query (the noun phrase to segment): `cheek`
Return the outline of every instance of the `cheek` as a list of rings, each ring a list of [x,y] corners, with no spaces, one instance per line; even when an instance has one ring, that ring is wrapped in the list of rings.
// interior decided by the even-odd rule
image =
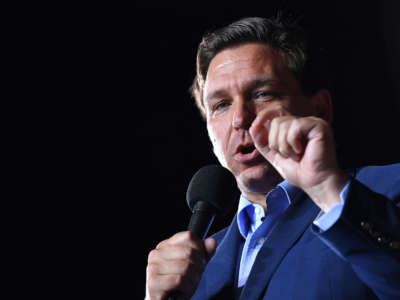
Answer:
[[[215,126],[208,124],[207,127],[210,140],[213,146],[213,150],[218,159],[223,166],[226,166],[225,152],[227,147],[228,136],[227,132],[225,132],[222,126]]]
[[[220,128],[217,126],[208,125],[207,127],[210,140],[214,148],[214,151],[218,150],[222,150],[223,139],[224,137],[223,132],[221,132],[221,128]]]

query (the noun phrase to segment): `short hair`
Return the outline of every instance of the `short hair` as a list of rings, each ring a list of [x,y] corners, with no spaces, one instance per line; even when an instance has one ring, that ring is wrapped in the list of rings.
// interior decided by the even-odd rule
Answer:
[[[272,47],[285,58],[289,68],[295,77],[299,82],[305,95],[311,95],[321,88],[331,89],[331,79],[326,62],[324,49],[314,47],[305,31],[298,23],[298,19],[288,17],[284,18],[282,14],[278,13],[275,17],[268,18],[252,17],[239,20],[226,26],[207,33],[204,35],[197,52],[196,75],[190,90],[193,96],[203,118],[206,116],[203,100],[203,91],[209,65],[212,59],[220,52],[228,48],[233,48],[248,43],[261,43],[266,44]]]

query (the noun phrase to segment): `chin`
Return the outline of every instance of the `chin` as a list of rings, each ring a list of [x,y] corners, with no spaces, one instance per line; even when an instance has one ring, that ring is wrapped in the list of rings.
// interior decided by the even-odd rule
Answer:
[[[265,163],[247,167],[238,174],[238,178],[239,186],[253,193],[266,193],[278,184],[282,179],[278,172],[267,162]]]

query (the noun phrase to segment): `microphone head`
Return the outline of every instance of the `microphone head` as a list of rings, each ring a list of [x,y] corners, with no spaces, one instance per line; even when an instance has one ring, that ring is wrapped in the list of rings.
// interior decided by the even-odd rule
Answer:
[[[228,214],[233,207],[238,194],[238,190],[236,180],[232,173],[224,167],[217,165],[207,165],[198,170],[192,178],[187,191],[186,197],[189,208],[193,212],[194,205],[199,201],[208,202],[214,206],[218,214],[224,215]]]

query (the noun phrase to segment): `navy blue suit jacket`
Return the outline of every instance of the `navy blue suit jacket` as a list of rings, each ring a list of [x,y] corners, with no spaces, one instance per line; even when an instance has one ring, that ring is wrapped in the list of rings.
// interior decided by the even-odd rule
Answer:
[[[353,171],[347,199],[339,220],[328,230],[322,233],[312,224],[320,210],[305,193],[290,205],[282,217],[269,234],[257,257],[247,281],[241,292],[240,299],[298,300],[329,299],[351,300],[376,299],[400,299],[400,164],[385,166],[370,166]],[[219,243],[215,254],[207,266],[197,289],[192,299],[234,299],[238,264],[240,260],[243,239],[239,232],[235,216],[231,225],[213,236]]]

